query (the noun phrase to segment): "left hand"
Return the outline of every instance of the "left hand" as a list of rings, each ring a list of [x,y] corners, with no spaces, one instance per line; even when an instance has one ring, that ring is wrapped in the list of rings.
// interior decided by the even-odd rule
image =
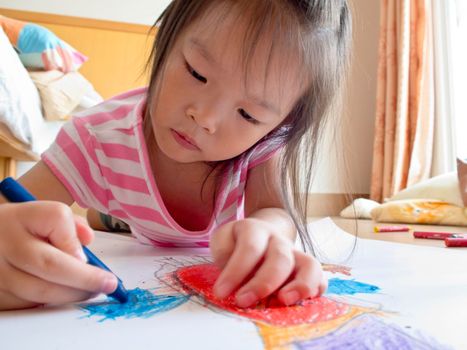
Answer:
[[[211,238],[210,247],[214,262],[223,269],[214,286],[214,293],[219,298],[225,298],[238,288],[235,296],[236,304],[240,307],[248,307],[253,305],[263,298],[277,292],[279,300],[286,305],[292,305],[306,298],[319,296],[324,293],[327,287],[327,281],[322,272],[321,264],[312,256],[295,249],[293,242],[279,233],[275,227],[263,220],[254,218],[246,218],[246,219],[230,222],[219,228]]]

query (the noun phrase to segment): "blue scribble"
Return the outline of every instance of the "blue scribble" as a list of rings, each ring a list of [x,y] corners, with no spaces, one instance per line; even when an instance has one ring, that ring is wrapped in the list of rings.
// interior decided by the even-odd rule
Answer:
[[[118,318],[148,318],[156,314],[168,311],[181,305],[188,301],[189,296],[183,295],[156,295],[148,291],[137,288],[129,291],[129,300],[123,304],[110,298],[102,302],[77,305],[82,309],[90,313],[85,317],[100,316],[104,316],[98,321],[101,322],[111,319],[114,320]]]
[[[327,294],[349,295],[353,295],[359,293],[369,294],[376,293],[381,289],[376,286],[360,282],[353,280],[348,280],[337,278],[333,278],[328,281],[328,289],[326,293]]]
[[[294,349],[301,350],[316,350],[320,349],[337,350],[343,349],[362,350],[393,350],[391,349],[406,350],[416,349],[421,350],[434,350],[449,349],[449,347],[440,344],[432,338],[420,333],[410,334],[398,325],[385,323],[380,319],[371,315],[363,315],[350,321],[342,327],[335,331],[329,333],[325,336],[303,341],[294,342]]]

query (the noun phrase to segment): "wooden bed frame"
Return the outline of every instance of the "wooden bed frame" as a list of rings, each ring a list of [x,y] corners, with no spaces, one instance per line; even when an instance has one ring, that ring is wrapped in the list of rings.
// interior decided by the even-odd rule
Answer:
[[[90,58],[79,70],[94,86],[94,87],[105,99],[120,93],[141,86],[147,85],[148,72],[144,69],[154,38],[154,33],[150,31],[151,26],[84,18],[14,10],[0,8],[0,14],[12,18],[41,25],[47,28],[76,49]],[[37,161],[40,156],[31,151],[29,147],[15,138],[6,127],[0,124],[0,178],[8,176],[16,176],[16,161],[20,160],[31,161]]]

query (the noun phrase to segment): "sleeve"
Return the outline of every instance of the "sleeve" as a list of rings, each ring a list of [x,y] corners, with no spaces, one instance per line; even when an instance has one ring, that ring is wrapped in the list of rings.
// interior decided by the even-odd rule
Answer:
[[[253,168],[262,163],[265,162],[271,158],[279,151],[283,148],[285,144],[281,138],[270,137],[264,140],[257,144],[247,151],[245,155],[245,159],[248,165],[248,169]]]
[[[92,126],[89,122],[89,116],[87,117],[75,117],[65,124],[58,134],[55,142],[40,156],[44,162],[67,189],[74,199],[81,207],[86,208],[92,207],[103,212],[107,212],[108,204],[108,187],[106,184],[100,168],[97,155],[98,143],[92,131]]]

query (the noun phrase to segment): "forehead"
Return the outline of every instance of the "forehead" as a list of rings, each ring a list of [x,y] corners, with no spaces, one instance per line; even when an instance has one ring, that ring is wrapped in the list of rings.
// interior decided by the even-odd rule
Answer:
[[[259,13],[243,14],[234,6],[213,5],[208,11],[186,28],[179,41],[185,49],[194,51],[201,56],[217,71],[232,79],[237,79],[248,95],[255,96],[278,103],[282,114],[288,112],[306,87],[306,80],[298,48],[285,39],[287,35],[279,35],[276,26],[281,24],[272,22],[258,24]]]

